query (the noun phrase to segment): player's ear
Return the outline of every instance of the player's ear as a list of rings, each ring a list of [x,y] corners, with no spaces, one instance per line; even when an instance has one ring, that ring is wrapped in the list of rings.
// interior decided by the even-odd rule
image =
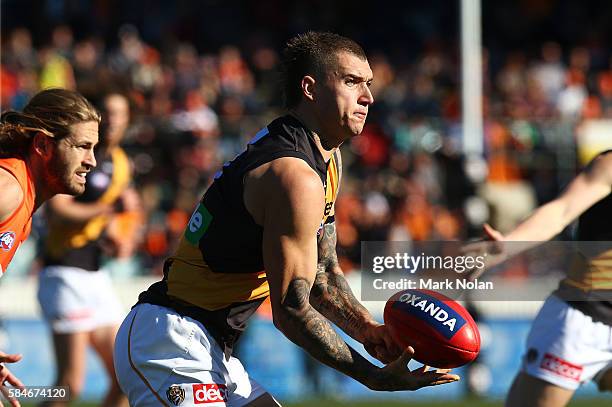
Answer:
[[[316,81],[313,76],[307,75],[302,78],[301,85],[301,89],[303,94],[306,98],[310,100],[314,100],[315,98],[315,85]]]
[[[39,131],[34,137],[32,141],[32,146],[35,152],[39,155],[44,158],[50,157],[52,153],[53,145],[53,141],[50,137],[46,135]]]

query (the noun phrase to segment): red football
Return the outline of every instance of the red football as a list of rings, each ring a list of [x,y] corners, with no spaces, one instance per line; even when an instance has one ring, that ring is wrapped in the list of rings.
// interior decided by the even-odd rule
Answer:
[[[390,328],[391,333],[394,339],[401,347],[405,348],[409,345],[415,349],[414,359],[426,365],[441,368],[452,368],[464,365],[474,360],[480,351],[480,336],[476,323],[466,309],[455,301],[441,294],[429,290],[409,289],[397,293],[387,300],[384,312],[384,321]]]

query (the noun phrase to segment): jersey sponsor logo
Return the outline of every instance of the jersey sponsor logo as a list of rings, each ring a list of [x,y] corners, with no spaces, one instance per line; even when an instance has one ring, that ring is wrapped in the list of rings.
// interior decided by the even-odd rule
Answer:
[[[439,299],[417,291],[413,292],[408,290],[393,304],[393,308],[399,309],[425,321],[432,326],[441,334],[449,340],[465,325],[466,320],[449,306]]]
[[[0,248],[4,251],[10,251],[12,248],[14,244],[16,239],[16,235],[15,233],[11,231],[6,231],[8,232],[4,232],[0,233]]]
[[[193,384],[193,394],[194,404],[221,403],[226,403],[228,400],[228,391],[226,385],[222,384]]]
[[[190,219],[186,228],[185,234],[185,238],[193,245],[197,245],[199,241],[202,237],[208,228],[212,220],[212,216],[210,213],[202,203],[199,203],[192,215]]]
[[[540,366],[541,368],[549,371],[554,373],[559,376],[560,376],[579,382],[580,380],[583,369],[583,367],[578,365],[573,364],[565,360],[555,356],[547,352],[544,356]]]
[[[178,406],[185,400],[185,396],[186,394],[184,389],[179,385],[174,384],[176,385],[171,385],[166,392],[167,399],[173,404],[173,405]]]

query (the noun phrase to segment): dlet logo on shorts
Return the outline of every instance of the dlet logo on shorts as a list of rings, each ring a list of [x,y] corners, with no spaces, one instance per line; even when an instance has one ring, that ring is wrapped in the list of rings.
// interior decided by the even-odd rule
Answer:
[[[193,394],[194,404],[200,404],[213,403],[224,402],[224,403],[228,401],[228,391],[226,385],[222,384],[193,384]]]
[[[419,319],[427,321],[432,326],[441,334],[449,340],[465,325],[466,320],[450,307],[440,300],[432,296],[416,291],[405,290],[407,291],[393,304],[393,308],[397,308],[414,316]]]
[[[11,231],[6,231],[8,232],[4,232],[0,233],[0,248],[4,251],[8,251],[13,247],[16,237],[15,233]]]
[[[185,400],[185,391],[181,386],[174,384],[176,385],[171,385],[166,392],[167,397],[168,399],[173,405],[178,406]]]
[[[579,381],[583,370],[583,366],[575,365],[567,361],[557,357],[547,352],[544,356],[540,366],[543,369],[547,370],[556,374],[557,375],[568,378],[575,381]]]

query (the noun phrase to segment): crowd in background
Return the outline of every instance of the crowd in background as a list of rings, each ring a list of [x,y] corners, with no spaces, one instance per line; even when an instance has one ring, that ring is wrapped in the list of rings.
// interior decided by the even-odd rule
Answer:
[[[483,49],[484,116],[484,161],[461,155],[461,91],[459,54],[456,41],[427,37],[428,26],[420,28],[418,49],[397,40],[386,48],[377,31],[364,43],[375,78],[371,88],[375,99],[362,135],[343,145],[344,177],[336,208],[339,252],[346,271],[359,264],[361,240],[443,240],[466,239],[480,234],[480,225],[488,219],[503,232],[540,203],[553,198],[574,173],[578,127],[585,119],[612,118],[612,57],[594,41],[577,44],[543,40],[528,48],[501,51],[494,44]],[[149,23],[120,24],[109,39],[108,31],[84,31],[81,24],[54,19],[51,5],[63,2],[49,2],[44,17],[53,23],[47,36],[35,39],[31,28],[15,25],[3,33],[0,78],[2,109],[21,109],[32,95],[44,87],[75,88],[95,103],[112,91],[127,95],[131,104],[131,122],[124,145],[133,163],[134,183],[142,198],[145,223],[139,257],[142,272],[160,273],[162,262],[176,244],[197,201],[223,163],[239,153],[253,135],[283,110],[277,70],[284,30],[273,37],[254,34],[250,40],[239,40],[236,33],[229,34],[225,43],[218,32],[210,48],[198,42],[204,28],[192,28],[196,33],[180,33],[188,27],[176,25],[170,40],[158,41],[166,32]],[[165,8],[154,1],[152,20],[167,19]],[[299,31],[305,23],[295,18],[284,25]]]

